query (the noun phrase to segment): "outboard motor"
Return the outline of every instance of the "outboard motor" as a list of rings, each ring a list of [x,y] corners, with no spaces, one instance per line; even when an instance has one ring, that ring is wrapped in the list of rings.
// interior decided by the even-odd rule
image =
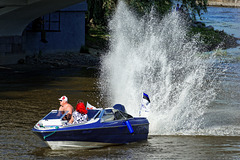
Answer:
[[[125,113],[126,113],[125,108],[122,104],[116,104],[112,107],[115,109],[117,109]]]

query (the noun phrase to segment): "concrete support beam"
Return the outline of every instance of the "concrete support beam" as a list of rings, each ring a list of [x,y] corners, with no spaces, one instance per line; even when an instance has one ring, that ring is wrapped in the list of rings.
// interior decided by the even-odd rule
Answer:
[[[21,5],[19,6],[24,5],[30,4],[41,0],[1,0],[0,2],[0,6],[4,6],[2,7],[7,6],[16,6]]]

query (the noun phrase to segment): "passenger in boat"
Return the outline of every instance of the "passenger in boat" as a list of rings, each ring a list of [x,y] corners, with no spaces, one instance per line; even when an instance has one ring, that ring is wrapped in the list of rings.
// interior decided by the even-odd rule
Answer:
[[[68,103],[68,98],[65,96],[61,96],[63,97],[59,98],[60,104],[59,111],[64,111],[64,112],[68,111],[68,112],[64,118],[64,120],[70,121],[72,117],[73,109],[72,105]]]
[[[73,113],[71,120],[70,119],[69,123],[76,124],[82,123],[86,123],[88,119],[87,113],[89,112],[87,111],[83,101],[81,100],[79,100],[77,105],[76,108],[76,109]]]

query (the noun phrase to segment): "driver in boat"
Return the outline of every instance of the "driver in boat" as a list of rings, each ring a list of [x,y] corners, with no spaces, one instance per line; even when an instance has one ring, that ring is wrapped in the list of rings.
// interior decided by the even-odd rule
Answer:
[[[63,97],[59,98],[60,104],[59,111],[64,111],[64,112],[68,111],[67,115],[62,119],[64,119],[68,121],[72,118],[73,109],[72,104],[71,106],[68,102],[68,98],[65,96],[61,96]]]

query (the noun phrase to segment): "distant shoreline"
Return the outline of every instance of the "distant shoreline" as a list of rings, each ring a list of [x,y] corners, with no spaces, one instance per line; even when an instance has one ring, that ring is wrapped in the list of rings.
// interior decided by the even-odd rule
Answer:
[[[235,0],[236,2],[231,1],[233,0],[208,0],[208,6],[223,7],[229,7],[240,8],[240,0]]]

